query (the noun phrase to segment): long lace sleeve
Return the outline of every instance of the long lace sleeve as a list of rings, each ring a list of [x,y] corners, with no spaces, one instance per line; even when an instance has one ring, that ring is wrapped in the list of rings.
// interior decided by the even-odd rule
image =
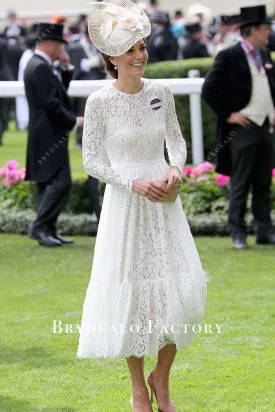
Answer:
[[[177,166],[181,172],[183,168],[186,161],[187,155],[186,142],[182,135],[178,121],[175,108],[175,103],[173,95],[171,90],[169,86],[165,86],[166,115],[166,144],[169,158],[171,166]]]
[[[111,167],[103,163],[101,155],[102,150],[103,139],[105,131],[104,106],[101,96],[91,94],[87,100],[85,109],[84,120],[84,125],[82,142],[83,152],[83,164],[86,171],[89,175],[107,183],[127,188],[132,192],[132,179],[123,174],[116,171]]]

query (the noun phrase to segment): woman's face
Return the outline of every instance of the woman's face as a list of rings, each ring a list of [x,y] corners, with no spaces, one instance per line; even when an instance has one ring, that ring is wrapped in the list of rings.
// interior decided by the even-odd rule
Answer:
[[[115,64],[117,66],[118,74],[124,76],[142,76],[144,72],[148,59],[148,54],[146,49],[146,45],[143,39],[141,39],[130,48],[127,52],[120,56],[110,58],[111,63]]]

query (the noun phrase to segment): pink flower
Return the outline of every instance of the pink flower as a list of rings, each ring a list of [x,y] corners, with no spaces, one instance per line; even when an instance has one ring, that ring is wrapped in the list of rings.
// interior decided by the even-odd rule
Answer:
[[[195,183],[195,181],[188,181],[187,184],[190,185],[194,185]]]
[[[10,160],[6,163],[6,167],[9,169],[16,169],[18,167],[19,163],[15,160]]]
[[[14,169],[8,169],[6,172],[6,177],[11,178],[16,178],[17,174],[17,171]]]
[[[12,180],[7,177],[6,176],[3,180],[3,185],[7,187],[11,186],[13,184]]]
[[[182,174],[185,176],[190,176],[191,173],[193,169],[191,168],[193,167],[187,166],[183,169]]]
[[[194,168],[193,168],[192,172],[190,174],[191,177],[196,177],[201,175],[202,173],[202,172],[199,166],[198,166]]]
[[[7,187],[15,184],[20,181],[25,180],[26,170],[25,166],[19,170],[15,170],[19,164],[19,163],[14,160],[13,160],[6,162],[6,167],[4,167],[0,168],[0,181],[1,179],[3,185]]]
[[[14,178],[15,182],[21,181],[22,180],[21,175],[18,170],[17,172],[16,170],[16,174]]]
[[[212,172],[214,169],[214,167],[212,163],[208,162],[204,162],[199,165],[193,168],[189,166],[187,166],[183,169],[182,173],[184,176],[193,177],[201,176],[202,174]]]
[[[206,161],[206,162],[201,163],[198,167],[201,171],[203,173],[208,173],[213,171],[214,169],[214,167],[212,163]]]
[[[7,168],[3,167],[1,168],[0,169],[0,179],[5,177],[6,175],[6,169]]]
[[[216,178],[215,180],[216,184],[220,187],[224,187],[225,186],[230,182],[230,178],[227,176],[219,174]]]
[[[209,181],[208,177],[204,176],[201,176],[197,178],[197,182],[209,182]]]
[[[272,176],[274,176],[275,178],[275,167],[272,171]],[[0,170],[1,170],[1,169],[0,168]]]
[[[18,180],[24,180],[26,175],[26,168],[23,168],[19,170],[18,173]]]

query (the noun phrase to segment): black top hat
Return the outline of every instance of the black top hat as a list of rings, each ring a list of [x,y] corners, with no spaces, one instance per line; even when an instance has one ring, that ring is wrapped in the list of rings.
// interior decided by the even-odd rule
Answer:
[[[241,15],[220,15],[218,19],[218,24],[220,25],[224,25],[228,26],[234,24],[240,23],[241,21]]]
[[[239,14],[234,14],[236,15],[231,15],[229,18],[229,24],[240,24],[242,20],[241,15]]]
[[[194,34],[198,33],[202,31],[202,27],[200,23],[195,21],[196,22],[186,22],[184,26],[184,29],[190,34]]]
[[[67,42],[63,37],[63,31],[64,27],[63,24],[39,23],[37,30],[37,36],[39,41],[48,40],[53,40],[62,42],[67,44]]]
[[[258,5],[260,6],[243,7],[239,10],[241,10],[241,21],[240,25],[241,27],[245,27],[262,24],[270,24],[271,22],[267,15],[266,10],[266,6],[264,5]]]
[[[220,15],[218,18],[218,24],[221,25],[227,25],[232,24],[228,21],[230,21],[230,16],[228,15]]]

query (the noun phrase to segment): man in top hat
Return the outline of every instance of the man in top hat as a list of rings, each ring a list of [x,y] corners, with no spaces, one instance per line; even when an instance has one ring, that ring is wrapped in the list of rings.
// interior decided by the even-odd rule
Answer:
[[[213,67],[206,77],[202,90],[202,96],[217,115],[217,163],[216,170],[220,173],[231,177],[231,184],[229,214],[229,227],[233,242],[233,247],[237,249],[247,249],[245,216],[247,199],[249,190],[252,185],[252,210],[257,244],[275,244],[275,237],[272,231],[272,223],[270,213],[270,193],[272,169],[272,156],[274,136],[272,126],[274,120],[275,82],[274,67],[268,50],[264,47],[267,43],[270,29],[265,6],[241,7],[241,14],[242,20],[240,29],[242,40],[233,46],[221,51],[217,56]]]
[[[180,36],[178,39],[179,48],[178,53],[178,60],[196,58],[205,57],[209,57],[209,54],[205,43],[204,42],[205,38],[200,21],[185,21],[184,31],[187,33],[188,37],[184,36]]]
[[[237,15],[222,15],[217,18],[215,25],[217,31],[212,40],[209,46],[209,50],[211,55],[215,56],[222,50],[226,48],[231,46],[237,42],[240,36],[239,33],[239,26],[241,22],[241,16],[236,14]]]
[[[60,246],[64,243],[72,243],[72,240],[60,237],[56,231],[56,222],[59,214],[67,201],[71,184],[71,177],[69,161],[68,144],[69,132],[75,127],[83,127],[83,117],[77,118],[73,112],[67,92],[72,73],[69,69],[69,56],[63,52],[62,46],[65,42],[63,35],[63,25],[58,24],[40,23],[37,36],[39,43],[27,65],[24,75],[25,89],[29,107],[29,118],[26,175],[26,180],[37,181],[37,216],[30,229],[29,236],[37,241],[42,245],[55,247]],[[59,59],[63,69],[58,71],[52,63]]]

